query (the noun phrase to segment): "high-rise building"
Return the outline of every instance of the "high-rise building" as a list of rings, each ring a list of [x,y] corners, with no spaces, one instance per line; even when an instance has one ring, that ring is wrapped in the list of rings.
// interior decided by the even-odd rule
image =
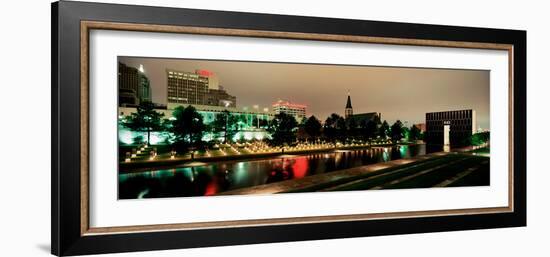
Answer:
[[[150,82],[144,72],[137,69],[133,67],[128,66],[123,63],[119,62],[118,65],[118,82],[119,102],[119,106],[132,106],[139,105],[141,102],[148,101],[150,102],[152,99],[151,95]]]
[[[205,101],[208,90],[208,77],[203,76],[195,73],[181,71],[167,70],[167,103],[192,104],[198,104],[203,105]]]
[[[284,113],[294,116],[299,123],[303,118],[307,117],[306,116],[306,112],[307,106],[302,104],[298,104],[292,103],[288,101],[278,100],[278,101],[272,104],[272,109],[275,114]]]
[[[208,92],[206,101],[206,105],[218,106],[229,107],[236,107],[236,101],[237,101],[236,97],[228,94],[222,86],[219,86],[219,89],[209,89]]]
[[[427,144],[434,145],[449,145],[453,147],[467,145],[469,144],[468,140],[473,133],[475,133],[476,123],[476,115],[475,110],[460,110],[426,113],[426,130],[424,139]]]
[[[118,78],[119,106],[124,106],[129,105],[131,106],[139,104],[138,97],[138,87],[139,81],[138,70],[132,67],[127,66],[119,61],[118,66]]]
[[[139,72],[139,83],[138,94],[138,98],[140,102],[152,102],[151,92],[150,81],[143,73]]]
[[[190,72],[171,70],[167,70],[167,104],[174,104],[207,105],[213,106],[236,107],[236,97],[228,94],[223,87],[219,86],[219,80],[214,73],[206,70],[196,70],[194,73]]]
[[[208,78],[208,83],[209,89],[219,89],[219,79],[217,75],[213,72],[208,70],[201,69],[197,69],[196,71],[195,69],[195,74],[199,75],[203,77]]]

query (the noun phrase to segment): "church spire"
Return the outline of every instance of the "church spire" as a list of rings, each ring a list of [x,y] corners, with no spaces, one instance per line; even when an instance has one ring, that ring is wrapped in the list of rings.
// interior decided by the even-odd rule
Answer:
[[[350,92],[348,89],[348,94],[347,101],[345,109],[345,118],[347,118],[353,115],[353,110],[351,102]]]
[[[352,109],[351,99],[349,90],[348,89],[348,94],[346,106],[345,108],[348,109],[348,108]]]

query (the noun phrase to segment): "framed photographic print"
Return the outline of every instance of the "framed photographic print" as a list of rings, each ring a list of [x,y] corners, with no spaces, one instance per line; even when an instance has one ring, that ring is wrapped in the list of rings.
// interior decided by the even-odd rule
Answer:
[[[58,255],[73,255],[367,236],[526,226],[526,116],[526,31],[323,18],[61,1],[52,4],[52,253]]]

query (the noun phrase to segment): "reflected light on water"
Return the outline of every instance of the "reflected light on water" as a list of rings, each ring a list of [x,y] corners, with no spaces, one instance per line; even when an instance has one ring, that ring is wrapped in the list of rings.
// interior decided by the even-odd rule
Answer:
[[[119,198],[126,199],[164,197],[174,197],[212,195],[231,190],[261,185],[292,179],[299,179],[307,176],[378,163],[426,154],[424,145],[410,146],[376,148],[334,153],[315,153],[307,155],[292,155],[280,156],[276,158],[247,161],[227,161],[167,169],[125,174],[119,174]],[[375,169],[381,169],[387,166],[380,163]],[[403,160],[403,164],[408,162]]]
[[[296,158],[295,161],[294,165],[292,167],[294,178],[302,178],[306,176],[308,169],[308,161],[306,157],[298,157],[300,158]]]
[[[217,189],[217,185],[215,181],[216,180],[212,180],[211,182],[207,184],[204,196],[210,196],[216,194],[218,190]]]

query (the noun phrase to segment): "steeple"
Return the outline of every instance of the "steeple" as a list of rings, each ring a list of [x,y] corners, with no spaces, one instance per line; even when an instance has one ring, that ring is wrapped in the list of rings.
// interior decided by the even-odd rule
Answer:
[[[347,108],[352,109],[351,98],[349,92],[348,94],[346,106],[346,107],[344,108],[349,109]]]
[[[353,115],[353,110],[351,102],[350,92],[348,89],[348,94],[347,101],[345,109],[345,118],[347,118]]]

